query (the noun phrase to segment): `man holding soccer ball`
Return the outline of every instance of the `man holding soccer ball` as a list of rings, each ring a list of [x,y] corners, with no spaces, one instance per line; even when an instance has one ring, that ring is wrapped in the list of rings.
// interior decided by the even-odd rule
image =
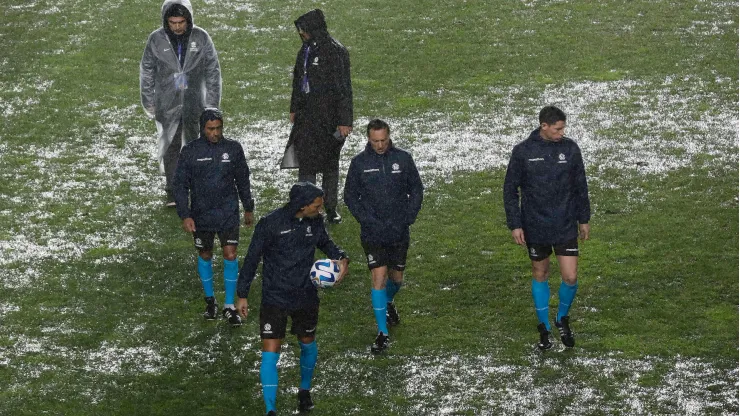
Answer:
[[[585,170],[580,149],[574,141],[564,136],[566,114],[555,106],[547,106],[540,111],[539,118],[540,126],[532,132],[528,138],[514,147],[507,170],[503,190],[503,194],[507,223],[515,243],[526,247],[532,264],[532,292],[540,336],[539,348],[544,351],[553,347],[550,338],[549,308],[550,290],[548,280],[549,276],[550,254],[554,251],[559,264],[562,280],[559,289],[559,308],[554,323],[560,334],[561,340],[566,347],[573,347],[576,343],[570,327],[569,310],[577,291],[578,236],[585,241],[589,239],[590,204]]]
[[[421,208],[423,199],[423,185],[412,157],[408,152],[394,146],[390,138],[390,126],[382,120],[376,119],[369,122],[367,129],[368,142],[365,149],[352,159],[347,175],[344,192],[345,204],[361,226],[361,241],[372,277],[371,300],[378,329],[378,333],[370,351],[377,354],[387,348],[389,337],[388,326],[398,325],[400,320],[393,298],[402,286],[409,241],[409,226],[414,223]]]
[[[262,259],[262,299],[260,313],[260,333],[263,343],[260,376],[267,415],[277,414],[275,405],[278,386],[277,363],[280,357],[281,343],[286,334],[287,318],[291,318],[291,333],[297,336],[301,350],[300,359],[301,382],[298,394],[299,410],[308,411],[314,407],[310,392],[318,351],[315,337],[319,311],[319,299],[317,291],[309,276],[314,261],[315,249],[319,249],[338,263],[340,271],[335,283],[339,284],[347,273],[349,260],[345,252],[333,242],[327,232],[321,213],[324,193],[321,188],[309,182],[299,182],[291,187],[289,203],[265,216],[257,224],[246,256],[239,274],[237,286],[238,301],[237,308],[244,319],[248,313],[248,295],[260,261]]]

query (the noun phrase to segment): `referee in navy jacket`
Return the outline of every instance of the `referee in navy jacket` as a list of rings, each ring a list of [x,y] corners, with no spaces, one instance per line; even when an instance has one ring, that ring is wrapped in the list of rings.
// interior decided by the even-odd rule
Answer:
[[[539,118],[540,126],[532,132],[528,138],[514,147],[507,170],[503,190],[503,196],[507,222],[515,243],[527,247],[532,266],[532,294],[539,323],[540,341],[538,347],[542,350],[551,349],[549,315],[550,288],[548,283],[550,254],[554,251],[559,264],[562,280],[559,290],[559,305],[555,323],[560,333],[561,340],[566,347],[574,347],[575,341],[570,325],[568,313],[577,289],[578,237],[586,241],[589,237],[590,206],[586,176],[580,148],[574,141],[564,136],[566,114],[557,107],[547,106],[540,111]]]
[[[241,143],[223,137],[223,115],[217,108],[206,108],[200,116],[200,137],[186,145],[179,154],[173,186],[177,212],[182,221],[182,226],[185,231],[193,234],[194,244],[199,253],[197,269],[205,293],[206,309],[203,315],[206,320],[216,320],[218,306],[214,295],[212,261],[214,236],[218,235],[223,252],[225,297],[223,315],[233,327],[241,325],[241,320],[234,304],[238,272],[237,247],[239,240],[239,201],[243,205],[245,226],[252,226],[254,203],[252,198],[249,177],[250,173]]]
[[[415,222],[423,202],[423,187],[418,170],[410,153],[394,146],[390,138],[390,127],[386,122],[376,119],[369,122],[367,129],[368,142],[365,149],[352,159],[347,175],[344,192],[344,202],[361,227],[360,237],[372,278],[371,300],[378,329],[377,337],[371,347],[372,353],[380,353],[388,346],[389,340],[388,326],[398,325],[400,320],[393,298],[402,286],[410,238],[409,226]]]
[[[328,234],[321,214],[324,194],[321,188],[309,182],[299,182],[291,188],[289,202],[265,216],[257,224],[239,275],[237,292],[239,297],[237,308],[245,319],[248,313],[248,297],[260,260],[262,260],[262,299],[260,313],[260,333],[263,345],[260,375],[267,415],[277,411],[275,407],[278,382],[277,364],[280,355],[282,338],[286,335],[287,317],[291,318],[291,333],[297,336],[301,350],[300,361],[301,382],[298,394],[298,406],[300,411],[307,411],[314,407],[310,392],[318,351],[315,337],[319,312],[319,299],[316,287],[311,282],[309,276],[317,247],[339,264],[340,272],[336,283],[341,282],[348,270],[348,258],[345,252],[332,241]]]

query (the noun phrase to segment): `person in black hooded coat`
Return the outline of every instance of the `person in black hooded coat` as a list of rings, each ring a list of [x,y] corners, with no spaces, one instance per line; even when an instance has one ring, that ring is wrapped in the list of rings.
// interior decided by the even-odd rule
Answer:
[[[301,16],[294,22],[303,43],[297,55],[294,69],[290,110],[290,119],[293,124],[288,145],[294,144],[299,167],[298,180],[316,183],[316,173],[322,173],[322,188],[325,194],[325,205],[328,222],[337,223],[341,221],[341,217],[336,211],[338,199],[339,159],[341,150],[346,138],[352,131],[353,115],[352,93],[349,54],[346,48],[328,33],[325,19],[322,10],[315,9]]]

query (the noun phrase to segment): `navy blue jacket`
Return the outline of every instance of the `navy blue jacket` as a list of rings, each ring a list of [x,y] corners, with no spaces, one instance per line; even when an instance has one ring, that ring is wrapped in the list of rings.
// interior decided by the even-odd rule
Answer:
[[[173,183],[173,191],[180,219],[193,218],[197,231],[221,231],[235,228],[240,225],[239,206],[239,199],[247,212],[252,212],[254,208],[254,201],[251,196],[249,170],[241,144],[235,141],[223,138],[218,143],[212,143],[202,136],[183,147],[180,154]]]
[[[309,273],[315,259],[315,251],[317,247],[330,258],[338,260],[347,257],[344,251],[335,244],[328,235],[322,217],[310,218],[295,218],[298,210],[323,194],[321,190],[312,185],[316,190],[309,189],[308,192],[317,192],[314,197],[305,198],[301,203],[300,195],[284,206],[273,211],[261,219],[256,225],[249,248],[238,277],[237,293],[240,298],[247,298],[261,258],[262,260],[262,305],[271,305],[287,310],[295,310],[319,303],[317,290],[310,281]]]
[[[409,225],[414,223],[421,208],[423,199],[423,186],[412,156],[407,151],[394,147],[391,142],[388,150],[382,154],[376,153],[369,142],[365,149],[352,159],[347,175],[344,191],[344,202],[361,226],[361,241],[373,244],[388,244],[409,241]]]
[[[578,238],[578,224],[588,223],[590,219],[590,204],[586,176],[580,148],[573,140],[564,137],[559,143],[541,139],[538,128],[532,132],[528,138],[514,147],[507,170],[503,190],[503,196],[508,228],[512,230],[519,228],[523,229],[527,243],[542,244],[556,244]]]

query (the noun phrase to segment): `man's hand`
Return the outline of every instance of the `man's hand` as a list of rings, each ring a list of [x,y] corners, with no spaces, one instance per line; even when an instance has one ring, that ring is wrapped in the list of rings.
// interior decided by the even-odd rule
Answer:
[[[248,314],[248,303],[247,298],[240,298],[242,297],[238,298],[236,308],[239,313],[243,319],[246,319]]]
[[[518,228],[511,231],[511,234],[516,244],[524,246],[526,243],[523,230],[522,228]]]
[[[349,136],[352,131],[352,127],[350,126],[338,126],[338,129],[341,135],[346,138],[347,137]]]
[[[586,224],[579,224],[579,236],[581,240],[588,240],[590,236],[590,226],[587,222]]]
[[[292,111],[289,115],[289,119],[291,124],[294,124],[295,122],[295,113],[293,112]]]
[[[333,260],[331,261],[337,264],[338,264],[340,271],[339,275],[336,280],[336,284],[342,283],[341,282],[348,272],[348,266],[349,260],[348,258],[344,258],[340,260]]]
[[[253,225],[254,221],[253,212],[246,212],[245,210],[244,215],[244,222],[245,226],[249,227]]]
[[[186,232],[191,233],[195,232],[196,230],[195,226],[194,221],[192,218],[188,217],[188,218],[184,219],[182,223],[182,227]]]

